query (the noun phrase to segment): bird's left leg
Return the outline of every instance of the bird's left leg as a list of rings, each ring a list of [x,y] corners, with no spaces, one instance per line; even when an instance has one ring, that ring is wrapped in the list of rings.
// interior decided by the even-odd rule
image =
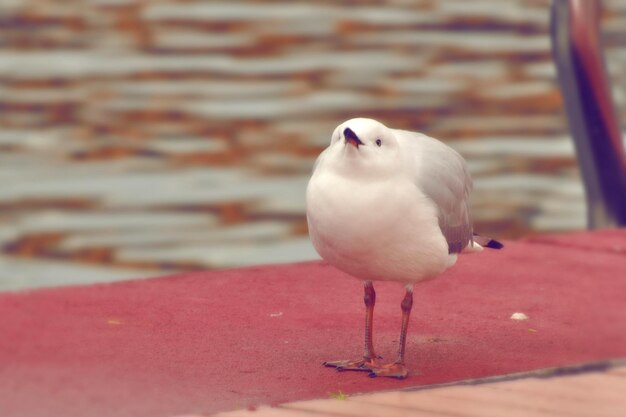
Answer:
[[[371,368],[369,375],[371,377],[381,376],[392,377],[403,379],[408,375],[408,371],[405,365],[404,359],[406,346],[406,339],[410,315],[413,303],[413,284],[406,285],[406,291],[405,296],[401,304],[402,314],[402,321],[398,355],[397,359],[394,363]]]
[[[373,342],[373,315],[376,298],[376,294],[371,280],[364,283],[364,303],[366,308],[365,321],[365,344],[363,358],[355,360],[345,360],[324,362],[324,366],[330,367],[334,367],[341,371],[347,370],[362,371],[370,371],[373,366],[378,366],[378,357],[374,351]]]

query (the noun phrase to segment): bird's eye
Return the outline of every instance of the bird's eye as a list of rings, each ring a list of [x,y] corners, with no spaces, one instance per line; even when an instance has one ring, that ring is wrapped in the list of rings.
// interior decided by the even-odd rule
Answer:
[[[381,139],[377,139],[375,143],[376,143],[376,145],[380,147],[381,145],[382,147],[382,141]]]

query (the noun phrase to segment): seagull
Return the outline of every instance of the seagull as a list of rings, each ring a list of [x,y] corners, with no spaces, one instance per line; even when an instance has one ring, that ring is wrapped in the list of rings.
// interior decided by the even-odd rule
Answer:
[[[316,160],[306,193],[306,210],[310,239],[318,254],[331,265],[363,281],[365,310],[365,346],[363,358],[325,362],[324,365],[339,370],[367,371],[371,377],[382,376],[403,379],[409,374],[405,364],[406,337],[413,300],[413,284],[434,278],[455,264],[459,253],[481,251],[483,247],[502,248],[501,242],[473,234],[469,197],[473,184],[465,161],[460,154],[440,141],[423,134],[390,128],[373,119],[355,118],[340,124],[334,131],[329,145]],[[405,284],[405,294],[401,303],[402,321],[397,361],[387,364],[382,364],[373,347],[373,315],[376,297],[373,281],[391,281]]]

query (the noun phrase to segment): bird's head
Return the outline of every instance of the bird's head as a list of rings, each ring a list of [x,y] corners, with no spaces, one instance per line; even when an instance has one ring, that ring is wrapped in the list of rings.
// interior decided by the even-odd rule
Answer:
[[[380,177],[394,172],[397,168],[399,161],[399,149],[398,142],[392,130],[376,120],[364,118],[355,118],[340,124],[333,133],[328,150],[329,158],[335,169],[349,174],[368,175]]]

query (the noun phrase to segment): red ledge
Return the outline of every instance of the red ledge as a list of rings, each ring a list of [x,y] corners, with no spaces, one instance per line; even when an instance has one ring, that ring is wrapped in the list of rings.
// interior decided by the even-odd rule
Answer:
[[[626,229],[607,229],[605,230],[595,231],[592,235],[587,232],[573,232],[561,234],[548,235],[540,235],[527,238],[524,241],[557,245],[593,251],[601,251],[605,252],[626,254]]]
[[[408,344],[408,365],[413,372],[406,380],[370,379],[363,373],[342,373],[320,366],[326,360],[359,357],[362,347],[363,312],[361,283],[320,262],[187,274],[159,279],[77,287],[60,288],[0,296],[0,410],[6,416],[169,416],[193,413],[205,414],[257,405],[324,397],[337,392],[351,393],[427,385],[626,356],[626,253],[609,249],[626,241],[626,230],[507,242],[504,250],[462,256],[457,266],[436,280],[417,286]],[[402,287],[392,284],[379,284],[375,320],[375,343],[385,358],[393,359],[399,328]],[[524,312],[530,319],[521,322],[509,319],[514,312]]]

